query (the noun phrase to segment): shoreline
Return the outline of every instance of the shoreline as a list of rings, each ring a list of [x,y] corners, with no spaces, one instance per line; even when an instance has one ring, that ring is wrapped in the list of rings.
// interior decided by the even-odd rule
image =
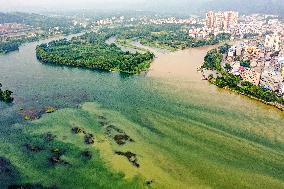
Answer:
[[[29,41],[26,41],[20,44],[18,49],[16,50],[11,51],[7,52],[3,52],[1,53],[0,51],[0,56],[3,56],[14,52],[18,52],[22,46],[26,45],[27,44],[36,42],[44,40],[47,40],[55,38],[62,38],[66,37],[66,38],[70,36],[77,35],[78,35],[88,32],[86,31],[81,31],[83,32],[76,33],[72,33],[67,35],[63,34],[56,34],[43,37],[39,37],[38,39]]]
[[[284,105],[278,104],[280,103],[272,102],[268,102],[264,100],[257,98],[251,95],[247,95],[243,93],[239,92],[228,87],[226,87],[222,89],[228,90],[243,96],[249,97],[249,98],[260,102],[267,105],[272,106],[282,111],[284,111]]]
[[[273,106],[275,108],[279,109],[280,111],[284,111],[284,105],[280,104],[276,102],[268,102],[264,100],[258,98],[251,95],[248,95],[246,94],[233,89],[227,86],[226,87],[222,87],[221,89],[228,90],[235,93],[240,95],[245,96],[253,100],[255,100],[262,103],[267,105],[269,106]],[[208,80],[208,76],[207,78],[204,73],[204,69],[202,69],[201,67],[197,69],[197,71],[202,73],[202,77],[204,77],[201,79],[205,80],[211,84],[217,87],[218,87],[218,86]]]

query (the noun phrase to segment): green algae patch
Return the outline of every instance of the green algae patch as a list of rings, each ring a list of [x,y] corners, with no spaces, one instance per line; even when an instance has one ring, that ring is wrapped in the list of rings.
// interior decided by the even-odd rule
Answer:
[[[141,178],[135,177],[126,180],[123,173],[110,169],[100,157],[100,152],[95,146],[99,141],[101,135],[99,124],[96,118],[88,116],[88,113],[81,110],[71,109],[65,109],[51,114],[45,115],[39,120],[34,121],[26,125],[15,125],[15,131],[21,132],[21,137],[17,139],[17,145],[13,144],[13,148],[11,148],[6,144],[4,148],[1,148],[1,152],[5,151],[11,162],[17,169],[20,174],[19,178],[9,182],[10,186],[40,185],[47,188],[90,188],[145,188],[145,183]],[[71,131],[74,126],[82,127],[86,132],[91,133],[96,137],[94,143],[89,145],[85,143],[84,135],[76,135]],[[8,149],[13,149],[12,151]]]
[[[201,122],[186,118],[182,114],[170,115],[158,109],[145,109],[138,113],[144,121],[137,122],[137,118],[128,116],[118,111],[111,110],[95,103],[86,103],[76,109],[62,109],[31,122],[26,125],[14,125],[11,140],[5,142],[0,140],[0,149],[17,173],[17,179],[13,181],[9,180],[5,184],[20,186],[25,185],[39,185],[46,188],[84,188],[88,189],[99,188],[182,188],[283,188],[284,184],[283,177],[283,152],[238,136]]]
[[[56,111],[57,110],[53,107],[49,106],[50,107],[47,107],[45,112],[48,113],[52,113]]]

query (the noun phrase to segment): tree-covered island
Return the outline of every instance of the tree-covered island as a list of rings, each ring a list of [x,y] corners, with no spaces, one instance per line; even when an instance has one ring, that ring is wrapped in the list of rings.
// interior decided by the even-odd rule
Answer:
[[[78,37],[75,37],[70,40],[62,39],[64,40],[53,41],[47,44],[42,44],[36,47],[36,55],[39,60],[43,63],[63,65],[78,67],[82,67],[96,70],[111,71],[118,71],[122,73],[133,74],[139,73],[148,69],[150,65],[154,58],[154,54],[150,52],[141,53],[135,52],[137,53],[124,52],[118,47],[114,44],[107,44],[106,40],[112,36],[112,33],[99,32],[101,33],[88,33]]]

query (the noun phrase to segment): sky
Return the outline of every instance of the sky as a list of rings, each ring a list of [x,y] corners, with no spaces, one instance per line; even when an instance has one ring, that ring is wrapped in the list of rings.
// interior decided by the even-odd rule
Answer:
[[[224,10],[237,10],[243,13],[271,13],[280,14],[284,16],[284,0],[0,0],[0,11],[3,12],[17,11],[36,12],[46,11],[49,12],[57,11],[59,12],[72,10],[72,11],[81,9],[100,10],[143,10],[149,11],[164,12],[187,13],[187,14],[204,12],[208,9]]]
[[[91,9],[101,9],[129,7],[139,7],[139,5],[149,2],[149,0],[0,0],[0,10],[2,11],[6,10],[9,11],[14,10],[35,9],[56,9],[56,10],[60,9],[64,10],[71,9],[84,9],[82,8]]]
[[[46,10],[52,11],[64,10],[87,9],[122,9],[149,10],[170,9],[174,7],[178,7],[184,5],[188,6],[192,2],[203,1],[207,0],[0,0],[0,10],[5,12],[18,10],[22,11],[23,10],[43,10],[48,11]]]

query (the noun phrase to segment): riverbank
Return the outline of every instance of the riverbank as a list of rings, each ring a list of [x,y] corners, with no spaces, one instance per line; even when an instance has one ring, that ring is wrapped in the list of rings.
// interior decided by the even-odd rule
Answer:
[[[257,98],[251,95],[246,94],[237,90],[235,90],[227,86],[226,85],[223,89],[231,91],[237,94],[239,94],[250,98],[251,99],[258,101],[267,105],[272,106],[282,111],[284,111],[284,105],[279,103],[273,102],[268,102],[264,100]],[[214,77],[215,78],[219,76],[221,76],[218,72],[211,70],[204,69],[200,68],[199,68],[196,70],[202,74],[202,79],[207,81],[212,84],[215,85],[214,82],[211,82],[209,77],[210,75]]]
[[[275,107],[282,111],[284,111],[284,105],[280,104],[281,103],[272,102],[268,102],[264,100],[257,98],[251,95],[248,95],[244,93],[238,91],[227,87],[226,87],[223,89],[229,90],[236,93],[246,96],[254,100],[256,100],[265,104],[271,106]]]
[[[228,90],[241,95],[248,97],[252,99],[263,103],[267,105],[272,106],[282,111],[284,111],[284,105],[276,102],[269,102],[264,100],[251,95],[245,93],[234,89],[227,86],[223,87],[220,87],[226,90]],[[207,77],[211,75],[214,77],[223,76],[217,73],[219,72],[213,71],[212,70],[210,71],[205,69],[201,69],[201,71],[203,79],[209,81],[210,84],[216,85],[214,81]],[[199,69],[196,71],[200,71],[200,69]],[[206,74],[203,73],[206,72]]]
[[[5,42],[0,42],[0,56],[13,52],[18,51],[21,46],[26,44],[38,41],[43,40],[54,38],[63,37],[67,35],[61,34],[54,34],[52,35],[48,35],[38,36],[30,38],[26,38],[26,37],[21,39],[13,40]],[[8,43],[8,48],[5,52],[2,48],[3,45],[4,47],[4,43]],[[81,32],[71,34],[69,35],[74,35],[86,33],[83,31],[79,31]],[[14,46],[14,48],[10,49],[9,50],[10,46]]]

